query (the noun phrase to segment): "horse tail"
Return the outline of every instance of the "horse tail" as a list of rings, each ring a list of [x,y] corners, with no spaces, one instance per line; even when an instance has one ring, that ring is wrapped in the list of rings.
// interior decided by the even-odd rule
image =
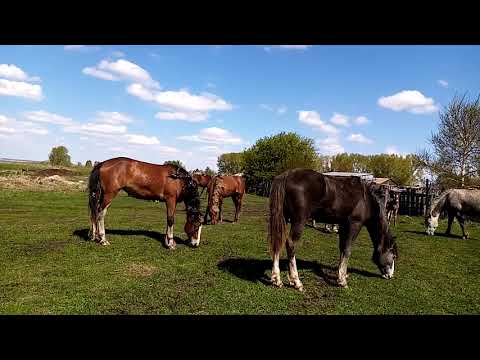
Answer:
[[[100,173],[100,169],[103,163],[98,163],[93,169],[89,177],[88,189],[89,193],[89,204],[90,214],[93,220],[98,218],[98,216],[102,200],[103,200],[103,189],[101,185]]]
[[[272,255],[280,252],[286,241],[286,222],[284,212],[285,191],[288,172],[286,172],[274,178],[271,188],[269,200],[270,213],[269,220],[269,230],[268,237],[270,252]]]

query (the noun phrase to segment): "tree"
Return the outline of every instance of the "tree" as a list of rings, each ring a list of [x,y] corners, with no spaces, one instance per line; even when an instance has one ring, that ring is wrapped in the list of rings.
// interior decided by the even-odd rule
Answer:
[[[51,165],[71,166],[71,159],[68,150],[65,146],[59,146],[57,147],[53,147],[49,155],[49,161]]]
[[[480,97],[471,102],[465,95],[462,97],[455,96],[442,112],[438,115],[440,120],[438,132],[431,135],[430,142],[433,147],[433,154],[426,150],[421,151],[418,155],[418,159],[424,167],[428,169],[439,178],[439,182],[443,183],[447,182],[450,186],[459,186],[463,187],[472,181],[474,176],[478,175],[480,159]]]
[[[234,174],[242,172],[244,169],[245,164],[244,159],[244,153],[225,153],[218,157],[217,164],[218,169],[219,173],[228,174]]]
[[[87,160],[85,164],[85,167],[92,167],[92,161],[91,160]]]
[[[186,169],[185,165],[179,160],[168,160],[170,161],[166,161],[165,160],[164,165],[168,165],[168,164],[177,166],[181,168]]]
[[[317,155],[314,147],[314,143],[312,139],[300,136],[295,133],[288,133],[282,132],[280,134],[259,139],[255,144],[244,152],[244,171],[247,181],[254,182],[271,181],[277,175],[289,169],[298,168],[307,168],[314,169],[316,164]]]
[[[207,175],[212,176],[216,175],[215,174],[215,172],[207,166],[205,169],[204,173]]]

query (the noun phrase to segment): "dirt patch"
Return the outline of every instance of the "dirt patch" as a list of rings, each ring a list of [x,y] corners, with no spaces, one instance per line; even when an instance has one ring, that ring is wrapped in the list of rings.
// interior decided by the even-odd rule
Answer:
[[[57,175],[58,176],[68,176],[77,175],[74,172],[66,169],[50,168],[52,169],[45,169],[31,172],[31,175],[42,177],[48,177]]]
[[[154,274],[157,270],[158,269],[154,266],[146,264],[137,264],[133,263],[129,265],[128,265],[125,271],[127,275],[138,277],[148,277]]]
[[[46,177],[35,177],[24,175],[17,175],[15,176],[0,176],[0,189],[24,190],[37,191],[85,191],[87,186],[86,181],[77,179],[73,181],[68,180],[62,176],[58,175],[54,175]]]

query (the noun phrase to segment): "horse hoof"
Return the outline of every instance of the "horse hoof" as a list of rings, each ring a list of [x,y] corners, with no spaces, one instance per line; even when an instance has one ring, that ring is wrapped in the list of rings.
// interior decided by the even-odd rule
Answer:
[[[102,246],[106,246],[111,245],[109,241],[105,240],[101,240],[103,241],[100,241],[100,243]]]
[[[281,288],[283,287],[283,283],[280,279],[276,278],[273,278],[275,279],[271,279],[271,284],[276,287]]]
[[[342,288],[346,288],[348,287],[347,282],[348,281],[345,280],[341,281],[337,281],[337,285]]]

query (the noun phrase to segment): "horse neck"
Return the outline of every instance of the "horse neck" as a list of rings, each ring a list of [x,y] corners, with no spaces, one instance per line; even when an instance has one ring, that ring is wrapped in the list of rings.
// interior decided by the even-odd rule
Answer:
[[[440,196],[435,202],[432,207],[430,214],[432,216],[438,216],[441,212],[445,204],[447,195],[451,191],[447,191],[440,195]]]
[[[370,218],[366,224],[375,250],[377,250],[382,253],[392,245],[389,243],[390,235],[388,231],[388,224],[384,213],[382,209],[382,206],[375,196],[370,192],[369,196],[371,204],[370,205]]]

